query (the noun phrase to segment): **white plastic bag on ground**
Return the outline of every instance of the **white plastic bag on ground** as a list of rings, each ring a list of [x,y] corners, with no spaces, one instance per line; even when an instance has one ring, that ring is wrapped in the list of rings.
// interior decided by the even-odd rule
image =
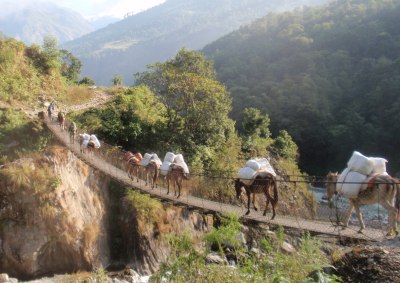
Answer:
[[[385,159],[383,158],[374,157],[370,157],[371,162],[372,160],[373,166],[372,174],[383,174],[387,172],[386,169],[386,163],[389,162]]]
[[[360,173],[364,175],[369,175],[372,171],[374,167],[373,165],[373,161],[369,158],[356,151],[354,151],[352,155],[352,156],[348,162],[347,167],[352,171],[354,171]]]
[[[257,171],[249,167],[244,167],[240,169],[237,175],[237,178],[239,178],[241,182],[245,184],[246,185],[251,185],[253,182]]]

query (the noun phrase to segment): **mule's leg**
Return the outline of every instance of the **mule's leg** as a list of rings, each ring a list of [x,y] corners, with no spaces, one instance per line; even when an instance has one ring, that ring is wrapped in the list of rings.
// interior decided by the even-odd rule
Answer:
[[[174,196],[178,195],[177,194],[177,177],[175,173],[174,174],[173,178],[174,190]]]
[[[266,203],[265,208],[263,215],[264,216],[266,215],[269,204],[271,198],[268,190],[268,187],[265,187],[264,190],[264,194],[266,199]],[[271,203],[272,205],[272,200]],[[273,216],[274,218],[274,215]]]
[[[247,197],[248,201],[247,205],[248,209],[245,215],[248,215],[250,212],[250,206],[251,198],[251,194],[250,192],[246,190]]]
[[[343,229],[344,229],[348,226],[349,220],[351,216],[353,211],[354,205],[351,199],[349,199],[350,203],[350,204],[349,208],[345,216],[343,223]]]
[[[273,204],[271,200],[272,209],[273,213],[271,219],[272,221],[274,219],[276,215],[276,210],[275,212],[276,206],[276,202],[274,205],[274,202]]]
[[[152,174],[153,172],[152,183],[152,189],[154,189],[154,187],[157,187],[157,176],[156,171],[153,170]]]
[[[393,232],[397,234],[398,234],[397,229],[397,223],[396,218],[397,210],[390,201],[386,200],[387,201],[382,202],[382,206],[387,210],[388,214],[388,225],[387,234],[388,236],[392,235]]]
[[[365,228],[365,223],[364,225],[363,217],[361,213],[359,204],[358,203],[354,203],[354,207],[356,212],[356,214],[360,223],[360,228],[358,232],[358,233],[362,233],[362,232]]]
[[[145,186],[149,185],[148,184],[148,168],[144,168],[145,180]]]
[[[252,201],[253,205],[255,211],[258,211],[258,207],[257,209],[255,201],[256,197],[255,199],[256,194],[254,193],[253,192],[253,197]]]
[[[169,194],[170,186],[170,172],[168,172],[166,177],[167,185],[167,196]]]
[[[177,184],[178,190],[178,194],[177,198],[179,198],[181,195],[181,181],[178,177]]]
[[[158,186],[158,178],[159,172],[157,168],[154,168],[153,183],[153,184],[155,187],[156,189]]]

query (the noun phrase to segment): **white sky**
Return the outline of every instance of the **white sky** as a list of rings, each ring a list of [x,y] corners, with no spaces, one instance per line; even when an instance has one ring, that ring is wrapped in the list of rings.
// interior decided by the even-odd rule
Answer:
[[[13,0],[14,7],[18,6],[31,5],[37,2],[50,2],[59,6],[65,7],[73,10],[80,13],[83,16],[87,18],[97,18],[101,16],[110,15],[115,16],[121,18],[126,14],[132,12],[137,13],[162,3],[166,0]],[[6,2],[8,0],[0,0],[0,7],[2,1]]]

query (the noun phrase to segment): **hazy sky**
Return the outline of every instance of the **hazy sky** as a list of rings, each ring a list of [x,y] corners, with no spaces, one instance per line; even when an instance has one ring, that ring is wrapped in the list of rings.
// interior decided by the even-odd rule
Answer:
[[[136,13],[142,11],[151,7],[165,2],[165,0],[13,0],[14,8],[18,6],[31,5],[37,2],[50,2],[63,7],[69,8],[78,12],[83,16],[87,18],[98,17],[106,15],[110,15],[115,16],[122,18],[126,13],[132,12]],[[8,0],[0,0],[0,3],[4,1],[6,2]]]

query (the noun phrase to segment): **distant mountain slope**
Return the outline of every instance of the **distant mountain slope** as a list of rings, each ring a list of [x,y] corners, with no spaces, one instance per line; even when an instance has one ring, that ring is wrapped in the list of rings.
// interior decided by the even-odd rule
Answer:
[[[224,35],[272,11],[280,11],[306,4],[320,4],[329,0],[275,0],[271,1],[257,0],[168,0],[163,4],[125,19],[100,30],[96,31],[71,42],[66,43],[63,47],[69,50],[83,62],[82,74],[92,77],[99,84],[110,84],[112,77],[116,74],[122,75],[126,83],[133,83],[133,74],[144,69],[147,64],[165,60],[175,55],[177,51],[183,47],[191,49],[198,49]]]
[[[90,23],[83,18],[79,13],[47,3],[39,2],[30,5],[19,10],[17,5],[7,11],[0,12],[0,30],[4,32],[7,36],[15,38],[29,44],[35,43],[38,44],[42,44],[44,36],[49,35],[55,36],[58,40],[60,42],[70,41],[94,30]]]
[[[353,150],[358,150],[369,156],[383,156],[390,161],[388,165],[392,173],[400,173],[399,169],[394,166],[400,162],[399,139],[396,138],[400,131],[400,16],[400,2],[396,0],[375,1],[371,0],[347,0],[334,2],[323,8],[311,8],[296,12],[267,16],[248,26],[242,28],[207,46],[203,50],[205,54],[214,60],[219,79],[227,85],[233,97],[233,115],[240,127],[242,110],[246,107],[257,107],[270,115],[272,130],[275,134],[282,129],[287,129],[299,146],[301,167],[306,171],[322,174],[331,169],[340,170],[344,168]]]

